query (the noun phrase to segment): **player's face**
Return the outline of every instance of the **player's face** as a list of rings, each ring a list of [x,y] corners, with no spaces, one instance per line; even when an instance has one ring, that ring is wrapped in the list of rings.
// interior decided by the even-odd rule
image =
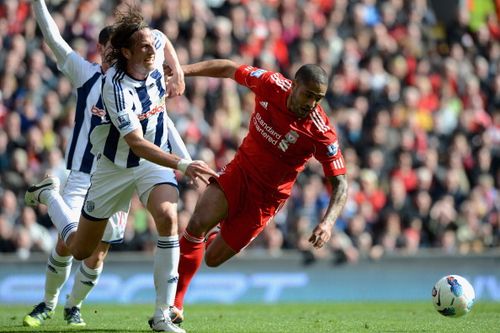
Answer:
[[[132,46],[128,49],[123,49],[123,55],[128,59],[127,69],[133,77],[141,76],[141,79],[154,69],[155,54],[154,41],[153,36],[150,29],[144,28],[134,33]]]
[[[289,108],[297,117],[302,118],[306,117],[310,112],[314,110],[323,97],[325,96],[327,88],[326,84],[322,84],[313,81],[305,83],[297,81],[294,81],[292,91],[290,98]]]

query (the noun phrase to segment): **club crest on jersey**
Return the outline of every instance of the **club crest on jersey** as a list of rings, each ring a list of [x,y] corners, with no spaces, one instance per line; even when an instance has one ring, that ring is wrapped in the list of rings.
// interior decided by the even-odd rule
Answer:
[[[262,69],[258,69],[250,73],[250,76],[258,78],[267,71]]]
[[[337,155],[339,148],[339,146],[338,141],[335,141],[335,142],[327,146],[327,156],[331,157]]]
[[[122,115],[117,118],[118,126],[119,129],[122,129],[130,125],[130,119],[128,115],[127,114],[123,114],[125,115]]]
[[[297,132],[292,130],[285,135],[285,138],[288,142],[293,144],[296,143],[297,140],[299,136]]]

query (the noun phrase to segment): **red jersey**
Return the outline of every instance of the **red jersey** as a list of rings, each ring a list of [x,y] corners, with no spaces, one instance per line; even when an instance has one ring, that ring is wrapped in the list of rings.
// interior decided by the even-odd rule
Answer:
[[[325,176],[334,176],[346,173],[345,163],[339,145],[336,133],[323,109],[319,105],[304,118],[299,118],[289,110],[286,105],[287,99],[291,92],[292,81],[279,74],[250,66],[241,65],[235,73],[235,79],[238,83],[251,89],[255,94],[256,107],[251,116],[248,134],[244,139],[235,156],[235,161],[244,169],[246,174],[259,185],[270,191],[281,193],[288,196],[299,172],[303,170],[306,162],[313,156],[322,164]]]

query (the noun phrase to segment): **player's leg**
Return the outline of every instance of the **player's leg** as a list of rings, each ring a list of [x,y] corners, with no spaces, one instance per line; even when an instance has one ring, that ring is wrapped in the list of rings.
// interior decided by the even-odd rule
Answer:
[[[63,235],[63,232],[67,230],[76,230],[79,214],[75,217],[72,209],[67,204],[59,192],[59,186],[60,182],[58,178],[51,176],[46,176],[40,183],[30,186],[26,192],[24,200],[26,205],[33,206],[40,204],[47,205],[49,215],[51,218],[52,222],[56,227],[60,235]]]
[[[181,251],[181,255],[179,267],[179,281],[175,301],[175,307],[182,311],[183,307],[184,298],[191,280],[199,268],[203,259],[206,233],[215,226],[227,215],[228,209],[228,204],[224,192],[216,182],[209,184],[197,202],[193,215],[190,220],[183,236],[180,240]],[[222,249],[224,254],[226,252]]]
[[[178,280],[179,246],[179,240],[177,228],[177,209],[178,193],[176,188],[170,185],[163,184],[154,187],[149,196],[147,206],[155,221],[158,233],[158,237],[157,246],[154,257],[154,281],[156,292],[155,312],[151,324],[152,328],[168,331],[177,331],[177,327],[171,324],[169,317],[169,312],[174,300]]]
[[[137,187],[137,191],[142,202],[150,212],[155,222],[158,233],[157,247],[154,256],[154,282],[156,294],[155,310],[153,316],[149,321],[150,326],[154,331],[185,332],[170,321],[170,308],[173,304],[178,279],[179,243],[177,227],[177,209],[178,195],[177,184],[173,170],[165,168],[150,162],[146,161],[134,171]]]
[[[81,262],[81,263],[75,274],[73,287],[71,292],[65,303],[64,310],[64,318],[70,326],[74,326],[81,327],[86,325],[86,324],[81,315],[81,311],[80,311],[82,303],[91,291],[97,284],[103,268],[104,260],[109,250],[110,244],[101,241],[90,257]]]
[[[35,205],[39,203],[47,205],[49,209],[54,210],[51,216],[53,222],[71,254],[78,260],[82,260],[90,256],[101,239],[108,219],[96,219],[90,216],[81,216],[79,223],[72,220],[73,213],[71,209],[64,201],[62,197],[59,193],[59,180],[54,177],[48,176],[41,182],[32,186],[28,189],[25,195],[25,203],[29,205]]]
[[[245,194],[240,197],[240,202],[236,210],[230,210],[229,215],[221,225],[220,231],[207,249],[205,256],[205,261],[208,267],[216,267],[224,263],[251,243],[264,229],[267,224],[285,202],[285,198],[277,198],[273,195],[263,191],[260,187],[254,186],[247,186],[245,189]]]
[[[81,327],[86,325],[81,314],[81,307],[82,303],[97,284],[103,269],[104,261],[107,256],[111,243],[117,243],[123,241],[128,213],[121,211],[112,215],[107,224],[102,240],[90,257],[81,262],[80,266],[76,272],[72,291],[66,301],[64,312],[64,317],[69,326],[74,326]]]
[[[32,311],[23,318],[23,326],[38,327],[47,319],[51,318],[57,305],[59,294],[62,287],[70,275],[72,261],[72,257],[62,240],[59,237],[56,246],[52,251],[47,263],[45,285],[45,291],[44,300],[35,306]]]
[[[135,188],[134,174],[134,170],[120,168],[103,156],[98,159],[98,163],[94,173],[83,204],[77,231],[73,229],[69,231],[66,229],[60,234],[76,260],[83,260],[90,257],[102,239],[106,228],[109,217],[120,211],[128,212],[131,198]]]
[[[65,225],[73,221],[77,221],[79,216],[79,210],[83,201],[86,191],[79,194],[78,188],[79,182],[72,178],[72,174],[70,174],[63,192],[63,196],[59,196],[59,180],[54,177],[48,176],[39,183],[30,187],[25,195],[25,203],[29,205],[36,205],[42,203],[48,205],[48,212],[51,219],[56,225]],[[45,319],[50,318],[57,305],[59,294],[62,287],[67,280],[71,271],[72,261],[72,256],[62,239],[59,236],[56,246],[52,251],[48,259],[46,272],[44,301],[35,306],[35,307],[23,320],[23,325],[34,327],[41,325]],[[87,188],[89,182],[90,176],[87,175]]]

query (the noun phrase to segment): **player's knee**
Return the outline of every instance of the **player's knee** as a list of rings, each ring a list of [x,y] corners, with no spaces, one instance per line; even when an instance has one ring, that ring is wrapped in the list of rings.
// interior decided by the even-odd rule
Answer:
[[[56,251],[58,255],[63,256],[71,256],[71,252],[70,251],[63,241],[60,239],[58,239],[58,241],[56,245]]]
[[[102,266],[104,262],[105,257],[105,253],[103,256],[103,253],[100,252],[96,253],[94,252],[91,256],[85,259],[85,264],[87,267],[95,269]]]
[[[172,225],[177,219],[177,212],[172,209],[166,208],[157,212],[156,216],[154,216],[155,220],[159,221],[163,224],[168,225]]]
[[[195,212],[191,217],[188,224],[188,230],[192,231],[194,234],[198,235],[202,235],[204,236],[209,229],[210,228],[208,224],[204,222],[204,221],[200,215]]]
[[[83,249],[75,248],[70,248],[71,252],[73,255],[74,259],[79,260],[84,260],[90,257],[92,253],[92,251],[88,249],[84,248]]]

